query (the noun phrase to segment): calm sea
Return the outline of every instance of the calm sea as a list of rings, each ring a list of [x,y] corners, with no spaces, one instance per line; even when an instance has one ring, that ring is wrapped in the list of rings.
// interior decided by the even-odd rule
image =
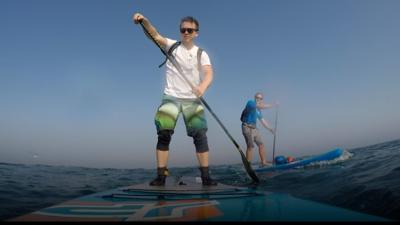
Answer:
[[[262,182],[259,188],[267,191],[288,193],[296,197],[325,203],[336,206],[396,220],[400,220],[400,139],[370,146],[353,149],[347,149],[342,157],[328,162],[318,163],[294,170],[260,176]],[[91,168],[16,164],[0,163],[0,220],[5,220],[78,197],[118,187],[147,182],[155,176],[155,169],[97,169]],[[242,186],[246,185],[249,181],[242,164],[235,165],[213,166],[211,169],[213,177],[226,184]],[[192,168],[170,168],[171,174],[186,176],[200,176],[197,167]]]

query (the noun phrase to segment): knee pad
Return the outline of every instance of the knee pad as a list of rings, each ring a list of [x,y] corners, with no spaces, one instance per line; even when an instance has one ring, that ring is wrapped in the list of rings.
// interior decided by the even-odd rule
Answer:
[[[207,129],[201,129],[194,132],[192,132],[190,136],[194,137],[193,138],[193,141],[196,148],[196,152],[200,153],[207,152],[209,151],[208,142],[206,134]]]
[[[161,130],[158,132],[158,136],[157,149],[163,151],[168,151],[169,149],[169,145],[171,140],[172,134],[175,132],[172,130]]]

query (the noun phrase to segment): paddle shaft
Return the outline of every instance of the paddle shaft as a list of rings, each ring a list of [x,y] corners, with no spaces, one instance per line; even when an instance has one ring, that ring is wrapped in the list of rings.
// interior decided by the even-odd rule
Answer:
[[[248,174],[253,180],[255,183],[259,183],[259,179],[255,173],[252,169],[250,163],[248,162],[246,157],[240,148],[240,147],[217,116],[213,111],[206,101],[205,101],[203,97],[198,97],[202,103],[216,120],[233,143],[241,155],[241,158]],[[144,26],[142,21],[140,21],[140,24],[147,35],[147,36],[151,38],[154,43],[158,46],[161,51],[167,58],[175,67],[178,71],[181,76],[188,84],[193,90],[195,87],[192,83],[184,74],[182,69],[174,57],[168,54],[167,53],[162,47],[154,38]]]
[[[276,140],[277,130],[278,114],[278,106],[276,109],[275,122],[274,126],[275,126],[274,130],[273,145],[273,158],[272,156],[273,165],[275,165],[275,154]]]

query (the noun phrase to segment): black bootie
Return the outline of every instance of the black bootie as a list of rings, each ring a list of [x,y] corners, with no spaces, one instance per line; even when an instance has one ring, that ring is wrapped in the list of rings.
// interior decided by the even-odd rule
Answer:
[[[152,186],[164,186],[165,184],[166,178],[168,175],[168,169],[165,167],[157,168],[157,178],[156,178],[152,181],[151,181],[149,185]]]
[[[201,174],[202,184],[206,186],[214,186],[218,184],[217,182],[210,177],[209,172],[209,167],[201,167],[199,168],[201,172]]]

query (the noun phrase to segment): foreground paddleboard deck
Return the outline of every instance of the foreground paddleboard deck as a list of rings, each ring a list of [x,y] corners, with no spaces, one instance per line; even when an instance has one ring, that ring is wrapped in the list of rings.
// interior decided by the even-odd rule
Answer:
[[[335,159],[339,157],[343,154],[343,150],[339,148],[332,150],[322,154],[310,157],[300,160],[285,164],[279,165],[270,166],[255,168],[254,171],[260,173],[271,172],[297,168],[302,167],[308,165],[312,163],[331,160]]]
[[[14,219],[11,221],[381,221],[386,219],[309,201],[295,198],[286,194],[279,194],[259,191],[254,188],[242,187],[237,187],[221,184],[211,187],[203,187],[201,183],[196,182],[196,178],[190,177],[175,179],[169,177],[166,186],[162,187],[149,186],[147,183],[120,188],[75,199],[62,204],[43,209]]]

